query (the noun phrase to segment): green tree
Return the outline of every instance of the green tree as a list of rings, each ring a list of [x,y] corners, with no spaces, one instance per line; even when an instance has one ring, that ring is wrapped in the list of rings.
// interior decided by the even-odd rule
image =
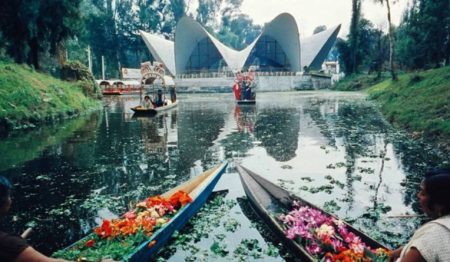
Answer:
[[[361,0],[352,0],[352,14],[349,34],[348,37],[349,42],[348,45],[349,61],[347,61],[348,68],[346,68],[348,74],[357,73],[359,64],[357,52],[359,44],[358,39],[359,41],[359,23],[361,15]]]
[[[2,1],[0,7],[4,13],[0,19],[1,30],[5,40],[4,44],[9,54],[19,63],[26,62],[38,69],[40,68],[39,54],[48,50],[51,54],[61,53],[64,48],[64,41],[78,34],[81,29],[80,24],[81,16],[80,5],[82,0],[67,1],[61,0],[50,0],[44,1],[33,0],[29,1]]]
[[[387,9],[388,28],[389,46],[389,65],[392,79],[397,81],[397,76],[395,70],[394,58],[395,44],[394,29],[392,24],[391,15],[391,6],[390,8],[391,3],[395,3],[397,1],[395,0],[373,0],[383,5],[385,4]]]

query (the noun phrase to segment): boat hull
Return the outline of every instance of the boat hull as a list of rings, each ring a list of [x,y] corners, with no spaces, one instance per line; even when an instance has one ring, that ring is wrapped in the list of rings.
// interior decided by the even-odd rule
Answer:
[[[155,108],[145,109],[147,108],[137,107],[132,107],[131,109],[134,113],[135,114],[141,116],[146,116],[144,115],[151,116],[156,114],[159,112],[161,112],[169,110],[176,107],[178,105],[178,101],[176,101],[172,103],[171,104]]]
[[[224,171],[228,163],[224,163],[217,167],[208,182],[201,189],[196,189],[199,193],[192,202],[183,207],[170,221],[170,222],[158,231],[147,241],[137,248],[137,251],[125,258],[126,261],[149,261],[170,238],[174,231],[179,230],[187,223],[190,218],[196,214],[206,201],[220,178]]]
[[[239,104],[255,104],[256,102],[256,100],[237,100],[235,101]]]
[[[326,212],[314,205],[290,193],[253,172],[237,164],[237,167],[244,190],[252,206],[256,212],[266,223],[270,228],[289,249],[292,253],[301,259],[300,261],[316,261],[304,248],[295,241],[287,238],[284,232],[284,229],[281,224],[272,214],[271,209],[272,211],[276,205],[286,210],[290,209],[291,205],[294,200],[298,201],[303,205],[312,207],[319,210],[325,214],[338,219],[334,216]],[[361,238],[361,240],[373,248],[387,248],[382,245],[363,233],[357,230],[350,225],[344,222],[350,232],[352,232]]]

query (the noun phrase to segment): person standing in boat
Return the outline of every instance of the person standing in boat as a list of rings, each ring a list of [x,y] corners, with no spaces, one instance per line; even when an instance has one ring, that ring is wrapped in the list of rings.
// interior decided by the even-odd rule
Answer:
[[[158,89],[154,102],[155,103],[155,107],[158,107],[163,106],[164,103],[162,90],[160,89]]]
[[[172,103],[174,103],[176,100],[176,87],[173,85],[169,87],[170,97]]]
[[[450,261],[450,183],[450,169],[440,169],[427,172],[420,186],[420,190],[417,195],[421,208],[427,216],[433,220],[420,227],[405,246],[395,250],[391,253],[390,261],[405,262],[417,262],[421,261],[432,262],[445,262]]]
[[[48,257],[39,252],[30,246],[25,239],[19,236],[12,234],[7,233],[2,230],[0,232],[0,261],[5,262],[30,262],[35,261],[48,262],[67,261],[60,259],[56,259]],[[10,208],[12,203],[11,194],[12,189],[12,185],[6,177],[0,176],[0,215],[3,216],[7,214]],[[24,232],[23,237],[26,237]]]

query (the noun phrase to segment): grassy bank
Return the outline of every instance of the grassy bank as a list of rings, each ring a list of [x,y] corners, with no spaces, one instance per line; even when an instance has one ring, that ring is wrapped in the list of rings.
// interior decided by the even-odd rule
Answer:
[[[423,135],[434,139],[448,149],[450,149],[450,67],[430,70],[414,73],[403,74],[399,75],[398,81],[393,81],[389,79],[385,80],[366,89],[369,94],[369,98],[375,100],[380,104],[382,112],[389,121],[395,125],[403,128],[416,135]],[[364,81],[364,78],[358,78],[362,86],[369,86],[372,80]],[[356,81],[348,79],[347,82]]]
[[[38,73],[28,66],[20,65],[4,61],[0,61],[0,134],[12,129],[24,128],[31,127],[42,122],[51,122],[55,120],[65,118],[98,108],[101,105],[99,100],[88,96],[85,94],[92,94],[93,87],[93,83],[88,81],[68,82],[56,79],[46,74]]]

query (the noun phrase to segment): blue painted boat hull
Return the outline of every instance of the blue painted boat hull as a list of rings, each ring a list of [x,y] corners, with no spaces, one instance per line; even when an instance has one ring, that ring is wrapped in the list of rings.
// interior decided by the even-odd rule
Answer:
[[[212,175],[213,176],[209,182],[192,202],[188,204],[178,211],[176,215],[162,228],[157,231],[151,238],[139,246],[134,253],[131,254],[127,257],[123,259],[126,261],[148,261],[157,254],[158,250],[167,243],[174,231],[179,230],[186,224],[191,217],[197,213],[199,209],[203,206],[223,173],[224,173],[227,163],[223,163],[216,169]],[[150,247],[148,245],[154,241],[157,241]]]

